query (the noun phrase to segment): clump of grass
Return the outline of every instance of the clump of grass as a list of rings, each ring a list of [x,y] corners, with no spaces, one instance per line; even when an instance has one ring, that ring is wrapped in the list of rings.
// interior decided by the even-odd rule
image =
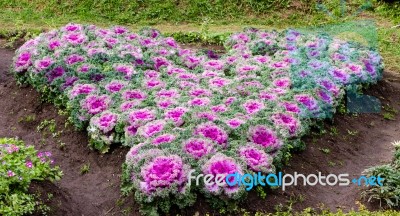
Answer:
[[[338,129],[334,126],[330,128],[330,135],[333,136],[337,136],[339,134]]]
[[[85,164],[81,166],[80,171],[81,175],[83,175],[89,173],[90,169],[90,164]]]
[[[319,148],[319,150],[325,154],[330,154],[331,150],[328,148]]]
[[[387,120],[395,120],[395,116],[396,116],[398,112],[395,108],[391,107],[388,103],[387,105],[383,106],[383,108],[385,111],[383,114],[383,118]]]
[[[18,119],[19,124],[20,123],[25,122],[23,123],[28,123],[32,122],[36,120],[36,115],[34,114],[28,114],[30,115],[23,116]]]
[[[392,113],[387,112],[383,114],[383,118],[387,120],[395,120],[395,115]]]

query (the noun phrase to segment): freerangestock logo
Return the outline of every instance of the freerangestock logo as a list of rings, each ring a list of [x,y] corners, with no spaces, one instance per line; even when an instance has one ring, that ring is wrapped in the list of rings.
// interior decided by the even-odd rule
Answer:
[[[234,173],[226,175],[227,174],[220,174],[216,175],[208,174],[206,175],[200,174],[196,176],[194,174],[195,170],[191,170],[188,175],[188,185],[191,185],[193,180],[197,186],[202,183],[207,186],[211,186],[215,185],[222,187],[227,185],[230,186],[244,186],[248,192],[255,186],[262,186],[281,187],[284,192],[287,187],[300,185],[307,186],[314,186],[318,185],[327,186],[349,186],[351,183],[359,186],[383,186],[383,178],[379,176],[369,176],[371,177],[362,176],[351,179],[349,174],[333,174],[323,175],[320,171],[316,174],[310,174],[306,175],[295,172],[292,174],[284,174],[281,172],[265,175],[260,172],[252,174],[246,173],[247,174]]]

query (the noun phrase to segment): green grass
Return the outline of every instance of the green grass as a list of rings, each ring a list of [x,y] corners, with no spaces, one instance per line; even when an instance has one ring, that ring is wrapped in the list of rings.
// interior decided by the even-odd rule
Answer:
[[[22,20],[68,20],[92,22],[93,21],[98,22],[109,21],[120,24],[140,23],[151,24],[159,23],[161,21],[167,21],[171,23],[182,22],[200,22],[205,18],[220,19],[222,16],[224,20],[229,21],[236,19],[241,19],[249,14],[260,15],[266,14],[277,9],[282,9],[287,8],[290,4],[291,0],[266,0],[262,1],[254,0],[233,0],[229,1],[221,0],[210,1],[206,0],[139,0],[136,1],[126,0],[91,1],[89,0],[71,0],[67,1],[51,0],[38,0],[34,1],[26,0],[0,0],[0,6],[3,10],[1,17],[12,21],[16,16]]]
[[[298,0],[233,0],[229,1],[221,0],[152,0],[142,1],[117,0],[105,1],[71,0],[67,1],[43,0],[30,1],[26,0],[0,0],[0,26],[7,29],[12,29],[19,26],[27,28],[54,28],[69,22],[90,23],[105,26],[118,24],[128,26],[134,29],[144,26],[151,25],[165,32],[187,31],[198,30],[201,24],[207,21],[211,26],[211,30],[224,31],[241,30],[241,26],[266,26],[278,28],[285,28],[289,26],[299,26],[324,24],[336,21],[324,12],[316,7],[316,1]],[[340,0],[331,0],[325,3],[328,10],[337,15],[340,11]],[[358,7],[362,4],[363,0],[352,0],[348,7],[346,15],[354,13]]]
[[[69,22],[84,23],[89,23],[105,27],[116,25],[123,25],[134,31],[146,26],[151,26],[175,38],[180,42],[188,43],[193,42],[201,42],[211,44],[221,44],[230,33],[240,31],[245,27],[251,26],[262,29],[277,29],[325,26],[327,31],[333,31],[338,30],[330,27],[346,22],[372,19],[377,22],[377,38],[373,38],[384,59],[386,71],[400,72],[400,33],[399,28],[392,28],[400,23],[400,2],[389,4],[379,0],[370,0],[370,4],[366,4],[369,0],[347,0],[345,8],[341,7],[341,0],[327,0],[322,7],[317,5],[317,0],[263,0],[233,0],[229,1],[221,0],[138,0],[134,1],[128,0],[103,0],[99,1],[81,0],[0,0],[0,37],[9,38],[10,44],[17,39],[23,37],[27,39],[47,30],[59,27]],[[338,35],[346,39],[359,41],[356,34],[344,34]],[[352,31],[351,24],[348,31]]]

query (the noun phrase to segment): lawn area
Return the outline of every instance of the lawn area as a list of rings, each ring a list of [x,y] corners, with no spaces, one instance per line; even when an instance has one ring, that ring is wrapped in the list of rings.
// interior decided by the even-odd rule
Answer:
[[[138,30],[146,26],[150,26],[157,29],[166,34],[173,34],[179,42],[222,43],[228,34],[240,31],[247,27],[264,29],[308,28],[326,26],[360,20],[372,20],[376,23],[379,42],[379,49],[384,57],[387,69],[391,71],[400,71],[400,33],[398,26],[400,22],[400,3],[388,3],[376,0],[369,1],[361,0],[342,1],[336,0],[324,1],[324,4],[320,4],[316,1],[295,1],[285,0],[261,2],[256,0],[240,1],[217,1],[213,3],[206,1],[178,1],[174,0],[162,1],[157,0],[132,2],[119,0],[94,3],[90,1],[32,1],[4,1],[0,2],[0,36],[13,39],[16,35],[20,37],[26,33],[28,38],[36,35],[40,32],[59,27],[71,22],[83,24],[87,23],[105,27],[116,25],[123,25],[134,31]]]

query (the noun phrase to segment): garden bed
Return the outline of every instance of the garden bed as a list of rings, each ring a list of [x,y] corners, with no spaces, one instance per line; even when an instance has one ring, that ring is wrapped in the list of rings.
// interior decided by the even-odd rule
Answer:
[[[29,144],[34,144],[37,148],[52,151],[57,164],[61,166],[64,173],[63,179],[58,183],[35,184],[31,191],[41,191],[42,197],[47,201],[54,211],[51,215],[79,214],[88,215],[104,214],[109,215],[119,215],[123,212],[138,215],[138,207],[131,198],[120,198],[120,183],[121,165],[128,150],[118,147],[103,155],[97,152],[89,150],[87,146],[88,142],[86,133],[75,131],[71,125],[64,129],[65,117],[59,115],[53,105],[40,102],[40,96],[30,87],[19,88],[11,75],[7,73],[14,51],[1,49],[0,54],[2,58],[0,62],[0,92],[1,100],[0,137],[19,137]],[[325,129],[327,133],[322,135],[311,135],[303,139],[307,145],[306,151],[294,155],[290,162],[291,166],[287,166],[284,171],[290,173],[295,171],[305,173],[315,173],[319,170],[323,173],[349,173],[355,176],[360,175],[361,171],[370,166],[390,161],[391,155],[390,141],[400,139],[398,117],[394,116],[396,121],[384,119],[382,114],[361,114],[354,116],[346,115],[337,115],[332,123],[326,123]],[[356,207],[355,201],[359,199],[360,188],[328,187],[318,186],[314,187],[294,187],[283,193],[279,189],[274,191],[268,190],[266,198],[262,199],[258,197],[256,192],[252,191],[249,197],[240,207],[250,211],[262,211],[273,212],[275,207],[280,204],[287,206],[289,200],[295,201],[293,207],[298,210],[308,207],[317,207],[319,203],[325,203],[328,208],[333,209],[340,207],[347,209]],[[383,104],[398,110],[400,83],[397,77],[387,72],[384,79],[370,89],[367,93],[379,97]],[[54,119],[58,131],[64,130],[58,136],[54,137],[41,131],[37,133],[37,126],[45,120]],[[182,214],[192,215],[196,211],[203,213],[207,212],[216,213],[221,209],[212,209],[201,197],[195,207],[185,210]],[[86,164],[91,168],[84,174],[82,169]],[[177,213],[182,213],[177,209],[172,209]]]

